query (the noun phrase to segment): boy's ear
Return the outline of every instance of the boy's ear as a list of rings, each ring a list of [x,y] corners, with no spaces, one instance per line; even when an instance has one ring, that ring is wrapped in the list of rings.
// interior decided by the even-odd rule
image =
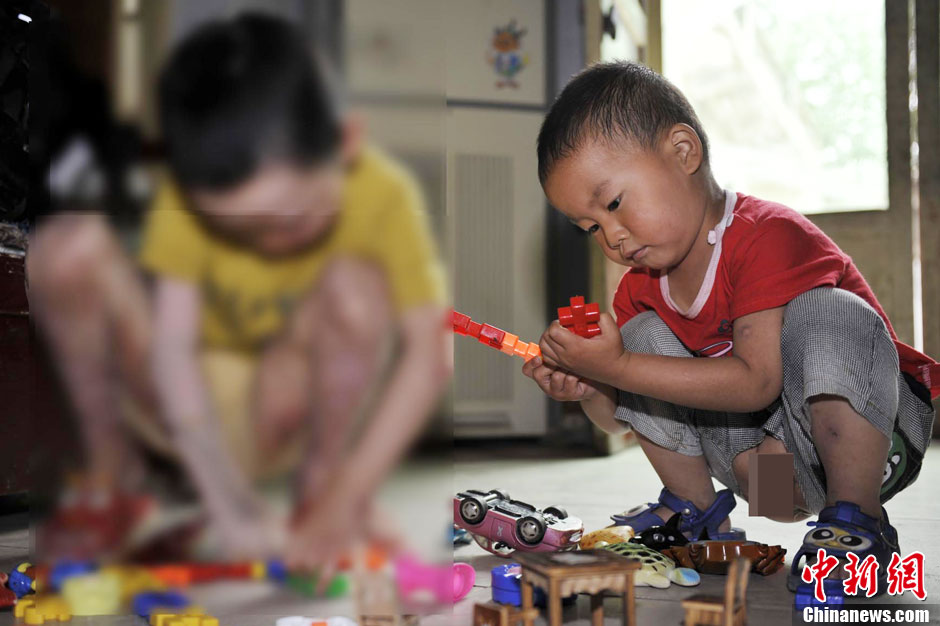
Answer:
[[[343,164],[347,165],[355,161],[359,154],[363,146],[365,130],[365,121],[359,114],[351,113],[345,116],[343,120],[341,129],[340,156]]]
[[[678,123],[671,128],[667,135],[668,141],[678,159],[683,170],[690,175],[696,173],[700,168],[704,160],[703,146],[700,138],[692,127],[684,123]]]

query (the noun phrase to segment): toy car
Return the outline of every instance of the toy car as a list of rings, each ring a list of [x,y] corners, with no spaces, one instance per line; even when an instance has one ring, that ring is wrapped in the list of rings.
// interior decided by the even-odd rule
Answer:
[[[467,490],[456,495],[454,499],[454,524],[467,530],[478,544],[488,551],[499,556],[508,556],[516,550],[527,551],[559,551],[576,549],[583,532],[583,522],[578,518],[569,516],[563,508],[552,506],[540,511],[532,505],[511,499],[507,492],[500,490],[491,490],[487,492],[476,490]]]

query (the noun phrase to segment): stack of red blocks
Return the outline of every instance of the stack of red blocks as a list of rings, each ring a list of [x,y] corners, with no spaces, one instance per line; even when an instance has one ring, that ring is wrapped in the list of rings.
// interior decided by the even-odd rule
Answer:
[[[527,361],[541,354],[539,346],[536,342],[527,343],[519,340],[518,336],[512,334],[487,324],[482,324],[474,321],[466,315],[453,310],[452,317],[453,331],[458,334],[476,338],[482,343],[510,355],[518,356]]]

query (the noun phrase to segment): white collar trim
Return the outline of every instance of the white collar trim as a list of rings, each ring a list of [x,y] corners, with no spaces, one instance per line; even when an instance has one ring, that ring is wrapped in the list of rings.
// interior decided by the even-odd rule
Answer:
[[[701,312],[711,293],[714,283],[719,259],[721,254],[723,234],[733,221],[734,213],[734,208],[737,202],[737,194],[732,191],[725,189],[725,206],[723,216],[715,228],[716,240],[705,277],[696,298],[687,311],[681,311],[671,297],[668,282],[668,275],[662,275],[659,280],[661,292],[668,307],[680,315],[688,319],[693,319]]]

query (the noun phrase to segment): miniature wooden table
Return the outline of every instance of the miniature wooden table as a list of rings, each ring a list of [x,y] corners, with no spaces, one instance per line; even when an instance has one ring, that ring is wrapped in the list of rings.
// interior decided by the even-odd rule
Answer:
[[[529,615],[533,606],[533,585],[546,590],[548,601],[548,619],[550,626],[561,626],[562,598],[577,593],[587,593],[591,595],[592,623],[596,626],[603,625],[603,592],[611,592],[622,594],[624,603],[623,616],[623,626],[632,626],[635,622],[634,589],[633,577],[634,571],[640,568],[640,562],[603,550],[583,550],[585,551],[524,553],[517,551],[512,557],[522,565],[522,609]],[[532,626],[534,620],[528,616],[523,619],[524,626]]]

